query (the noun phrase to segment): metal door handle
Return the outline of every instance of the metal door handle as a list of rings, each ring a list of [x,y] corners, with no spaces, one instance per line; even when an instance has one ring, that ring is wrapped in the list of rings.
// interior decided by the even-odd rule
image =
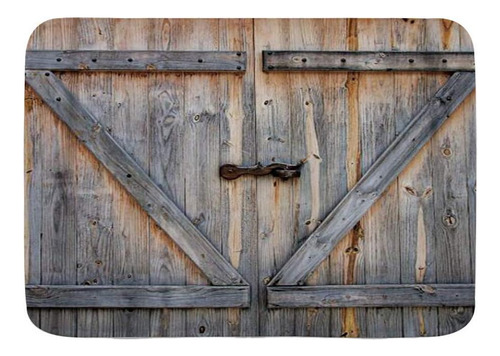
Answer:
[[[295,177],[300,177],[300,170],[303,164],[301,163],[294,165],[287,164],[283,163],[272,163],[264,167],[260,162],[253,166],[239,166],[230,164],[226,164],[220,167],[220,176],[228,180],[232,180],[236,179],[245,174],[258,176],[269,175],[282,178],[284,180]]]

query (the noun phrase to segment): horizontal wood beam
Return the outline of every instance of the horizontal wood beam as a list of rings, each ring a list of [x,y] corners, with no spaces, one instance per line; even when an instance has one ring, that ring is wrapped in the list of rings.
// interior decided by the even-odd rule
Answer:
[[[110,286],[36,285],[27,285],[26,291],[27,306],[35,308],[208,308],[245,308],[249,306],[250,300],[250,291],[248,286],[196,286],[192,285],[172,286]]]
[[[321,308],[342,307],[425,307],[464,306],[474,306],[474,296],[475,288],[474,284],[433,284],[429,285],[337,285],[315,286],[299,286],[267,287],[268,308],[297,308],[316,307]]]
[[[246,68],[246,52],[240,51],[164,51],[54,51],[26,51],[26,70],[74,71],[99,71],[166,72],[177,72],[181,71],[194,72],[244,72]]]
[[[352,51],[348,52],[342,51],[277,51],[269,50],[263,52],[263,70],[268,72],[283,71],[442,71],[446,72],[465,71],[475,71],[473,52],[380,52]]]
[[[269,285],[303,285],[309,275],[330,253],[337,244],[379,198],[390,184],[439,128],[464,99],[471,93],[475,86],[475,76],[473,72],[457,72],[441,87],[430,101],[418,112],[405,129],[381,155],[364,175],[302,245],[275,276]]]
[[[172,239],[201,270],[213,285],[244,285],[248,284],[236,270],[193,224],[175,204],[154,182],[149,176],[100,124],[93,114],[83,107],[64,85],[53,73],[46,71],[27,71],[25,77],[26,81],[63,122],[65,122],[78,138],[111,173],[136,200],[144,210]]]

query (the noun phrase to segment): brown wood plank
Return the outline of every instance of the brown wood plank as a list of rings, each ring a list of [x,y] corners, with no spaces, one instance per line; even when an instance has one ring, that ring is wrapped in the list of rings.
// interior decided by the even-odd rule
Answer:
[[[383,51],[279,51],[271,49],[262,51],[263,59],[262,69],[269,72],[284,71],[441,71],[445,72],[466,71],[475,71],[473,52],[405,52]]]
[[[51,72],[27,71],[26,80],[52,109],[72,130],[78,138],[115,177],[139,203],[144,210],[172,237],[181,248],[204,272],[214,285],[229,284],[241,285],[246,283],[243,279],[178,208],[152,180],[128,153],[124,151],[112,136],[108,133],[91,113],[87,111]]]
[[[352,72],[346,72],[345,77],[344,91],[345,99],[344,104],[338,109],[339,99],[334,100],[332,110],[338,112],[345,124],[345,137],[342,141],[339,136],[343,126],[334,131],[334,137],[340,140],[335,146],[334,151],[339,152],[345,149],[345,157],[336,161],[346,174],[346,185],[342,184],[342,196],[338,198],[328,211],[328,213],[357,182],[361,176],[361,142],[360,131],[361,117],[359,108],[360,88],[360,73]],[[360,221],[347,234],[332,251],[329,258],[331,267],[331,284],[355,284],[364,283],[364,272],[363,259],[364,255],[363,238],[363,229]],[[351,337],[358,337],[365,335],[366,313],[366,308],[342,308],[337,319],[332,312],[332,336]],[[358,19],[347,19],[345,25],[346,49],[353,51],[358,50]],[[332,186],[340,187],[338,175],[326,179],[332,179]]]
[[[474,306],[474,298],[475,286],[471,284],[434,284],[430,285],[418,284],[409,285],[405,284],[383,285],[349,285],[309,286],[298,286],[268,287],[268,307],[273,308],[296,308],[311,307],[320,308],[343,307],[387,307],[434,306],[438,307],[445,306]]]
[[[328,216],[316,230],[277,274],[271,283],[278,285],[291,285],[303,283],[305,279],[331,251],[338,241],[344,236],[347,231],[355,225],[364,214],[383,193],[388,186],[441,125],[473,89],[475,84],[474,73],[457,72],[449,80],[434,96],[432,100],[417,114],[399,136],[375,162],[356,185]]]
[[[184,71],[189,72],[244,72],[246,68],[246,52],[240,51],[188,51],[130,50],[65,50],[61,51],[26,51],[26,70],[74,71],[97,71],[162,72]],[[132,44],[128,43],[126,48],[131,48]]]
[[[144,286],[137,285],[91,286],[44,285],[26,285],[27,303],[29,307],[44,308],[208,308],[225,308],[229,307],[240,308],[245,308],[249,306],[249,286],[175,286],[171,285],[167,286],[150,285]]]

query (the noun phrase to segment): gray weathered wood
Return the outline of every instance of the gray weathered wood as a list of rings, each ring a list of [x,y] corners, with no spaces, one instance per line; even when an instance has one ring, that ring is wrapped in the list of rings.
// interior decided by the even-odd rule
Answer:
[[[434,284],[430,285],[408,284],[398,284],[394,285],[384,284],[382,285],[340,285],[318,286],[298,286],[268,287],[268,307],[273,308],[291,308],[314,307],[320,308],[343,307],[399,307],[422,306],[474,306],[474,284]]]
[[[331,251],[348,230],[353,227],[421,148],[448,117],[468,95],[474,88],[475,84],[474,73],[457,72],[448,81],[413,119],[399,136],[376,161],[351,191],[344,198],[277,274],[270,284],[283,285],[290,285],[301,284]]]
[[[219,106],[222,110],[219,124],[220,130],[220,164],[231,163],[243,164],[257,161],[255,147],[255,101],[254,92],[253,19],[218,19],[219,50],[240,50],[252,53],[248,58],[248,68],[253,68],[242,75],[219,75],[218,81],[219,95]],[[256,286],[258,282],[257,246],[258,242],[257,235],[256,177],[245,177],[235,181],[221,180],[221,214],[220,221],[226,221],[222,226],[222,238],[223,254],[252,286]],[[250,307],[245,309],[227,309],[227,323],[224,323],[224,336],[259,336],[258,321],[258,288],[251,288],[251,302]]]
[[[474,283],[474,275],[472,270],[470,223],[469,214],[475,210],[470,211],[470,199],[474,199],[474,194],[467,188],[469,179],[475,180],[474,168],[468,165],[470,158],[468,150],[469,142],[474,140],[473,133],[468,130],[468,120],[474,120],[474,92],[443,126],[432,139],[431,145],[432,153],[432,174],[433,186],[436,190],[432,196],[434,207],[434,219],[436,226],[434,233],[436,252],[436,283]],[[430,22],[434,26],[427,29],[435,33],[433,48],[453,50],[472,49],[469,36],[458,24],[444,20]],[[438,311],[439,334],[444,335],[456,332],[467,325],[472,318],[474,307],[442,307]],[[437,79],[444,81],[444,76]]]
[[[34,71],[27,71],[26,80],[59,117],[69,126],[79,139],[114,176],[139,203],[142,208],[164,229],[181,248],[206,275],[214,285],[242,285],[246,283],[236,270],[231,266],[178,208],[152,180],[144,171],[101,125],[93,115],[84,108],[66,88],[63,83],[50,72]]]
[[[263,70],[268,72],[283,71],[443,71],[447,72],[464,71],[475,71],[473,52],[395,52],[373,51],[275,51],[271,49],[263,51]]]
[[[151,283],[150,272],[150,254],[149,223],[150,219],[140,206],[114,178],[111,184],[114,188],[113,205],[113,226],[116,236],[113,240],[113,276],[115,285],[143,285]],[[150,152],[148,139],[150,135],[147,94],[149,75],[128,72],[111,75],[103,74],[112,80],[112,105],[109,125],[106,129],[121,147],[133,158],[135,162],[149,174],[149,166]],[[132,49],[146,49],[150,37],[149,26],[149,21],[145,19],[115,21],[113,29],[113,48],[117,50]],[[113,331],[115,337],[150,337],[150,310],[128,308],[114,310]]]
[[[42,188],[42,168],[41,163],[43,152],[43,146],[40,139],[42,123],[39,117],[49,113],[49,109],[44,105],[33,90],[26,84],[25,93],[25,144],[24,148],[25,156],[25,196],[30,198],[25,203],[25,271],[25,284],[41,284],[41,254],[42,232],[42,218],[43,208],[42,199],[43,195]],[[28,313],[32,321],[36,326],[40,327],[40,311],[37,309],[29,309]]]
[[[152,72],[171,71],[202,72],[244,72],[246,68],[246,52],[238,51],[158,51],[98,50],[47,51],[26,51],[26,70],[76,71],[113,71]]]
[[[220,157],[221,145],[219,128],[222,108],[219,102],[219,74],[200,73],[195,75],[185,74],[184,79],[185,122],[186,130],[183,139],[183,161],[185,177],[184,201],[186,214],[201,232],[206,235],[211,243],[221,249],[223,245],[222,227],[225,223],[221,214],[221,202],[222,198],[220,192],[221,185],[218,170],[220,163]],[[186,315],[186,336],[191,337],[224,336],[224,320],[227,320],[227,310],[217,310],[212,308],[187,310]],[[185,47],[188,43],[190,48],[198,50],[218,50],[218,19],[205,19],[188,23],[179,39]],[[210,283],[199,271],[188,266],[186,273],[186,284],[204,285]]]
[[[399,175],[397,180],[398,210],[398,233],[388,237],[389,241],[393,240],[394,236],[399,236],[401,276],[400,282],[404,284],[429,284],[436,283],[435,272],[435,241],[433,232],[435,228],[432,196],[435,192],[432,186],[432,172],[430,144],[428,142],[420,151],[406,168]],[[395,117],[397,117],[396,132],[400,132],[411,120],[413,114],[427,102],[442,84],[436,81],[435,77],[448,77],[449,73],[400,72],[395,75],[395,98],[402,98],[394,102]],[[431,336],[438,336],[437,307],[403,307],[402,330],[404,337]],[[403,51],[425,50],[425,37],[434,35],[425,31],[427,20],[423,19],[415,19],[413,23],[399,19],[392,19],[392,38],[397,40],[397,49]]]
[[[75,148],[77,154],[75,194],[78,212],[76,216],[77,248],[77,284],[86,285],[113,285],[114,258],[113,246],[122,236],[115,234],[113,216],[113,187],[119,186],[114,181],[109,173],[82,144]],[[69,76],[72,80],[66,82],[69,89],[90,112],[99,112],[99,119],[102,125],[110,128],[112,119],[112,77],[104,73],[95,73],[91,75],[74,73]],[[100,309],[80,309],[76,310],[77,330],[77,337],[113,337],[113,316],[114,310]],[[112,31],[110,19],[101,19],[93,21],[86,19],[75,19],[73,25],[77,34],[78,46],[88,45],[94,48],[105,49],[110,48],[107,39]],[[102,31],[100,36],[98,30]]]
[[[229,307],[240,308],[246,308],[249,304],[249,286],[243,286],[163,286],[153,285],[141,286],[137,285],[123,286],[81,286],[59,285],[27,285],[25,290],[28,307],[45,308],[207,308],[225,308]]]
[[[398,220],[397,198],[398,194],[396,182],[391,182],[384,191],[383,197],[371,206],[361,220],[357,229],[362,229],[362,245],[358,246],[357,253],[362,255],[364,272],[363,281],[355,284],[393,284],[400,283],[400,243],[398,238]],[[396,75],[392,72],[386,73],[360,72],[359,76],[358,101],[359,114],[360,170],[360,179],[397,137],[396,125],[400,118],[396,116],[394,110],[399,99],[395,79]],[[402,310],[398,308],[365,308],[364,316],[366,327],[362,337],[402,337]],[[392,46],[398,44],[398,39],[391,37],[392,22],[388,21],[381,22],[370,19],[359,19],[357,25],[359,49],[377,51],[390,50]],[[425,105],[421,104],[417,110]]]
[[[279,178],[265,176],[257,178],[257,187],[256,198],[257,202],[258,254],[258,267],[259,273],[258,286],[254,287],[259,289],[259,326],[261,335],[276,336],[292,336],[295,332],[295,311],[288,309],[270,310],[266,307],[267,301],[266,287],[279,267],[290,257],[295,249],[297,234],[290,229],[295,223],[295,216],[297,207],[294,203],[294,192],[298,187],[296,180],[283,181]],[[255,87],[259,89],[255,93],[256,125],[256,148],[258,160],[265,164],[271,163],[273,159],[286,162],[293,162],[291,156],[293,143],[290,123],[291,111],[291,98],[289,93],[290,83],[288,73],[281,73],[271,76],[259,70],[262,64],[261,50],[270,46],[284,48],[290,48],[289,36],[290,24],[288,20],[280,19],[265,20],[261,19],[254,19],[255,41]]]
[[[149,174],[176,204],[181,210],[185,212],[185,174],[183,160],[183,145],[186,128],[184,94],[183,82],[185,77],[184,73],[156,73],[147,75],[149,82],[148,96],[149,106],[149,144],[150,148],[149,157]],[[197,269],[191,261],[179,248],[175,243],[154,221],[150,219],[150,283],[154,285],[181,285],[186,284],[186,273],[188,269]],[[186,310],[182,309],[163,308],[151,310],[151,337],[181,337],[186,335]],[[148,47],[163,50],[176,50],[185,43],[179,35],[183,27],[182,20],[157,19],[152,21],[153,27],[149,30],[158,35],[152,36]],[[170,31],[163,31],[166,27]]]

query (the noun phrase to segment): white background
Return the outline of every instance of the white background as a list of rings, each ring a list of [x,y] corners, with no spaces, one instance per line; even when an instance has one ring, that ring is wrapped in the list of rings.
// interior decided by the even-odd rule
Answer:
[[[1,157],[0,186],[1,192],[0,241],[0,352],[6,355],[32,352],[41,355],[99,355],[107,353],[115,355],[155,354],[208,355],[307,355],[315,354],[423,355],[448,354],[460,355],[489,354],[499,352],[494,338],[499,338],[498,274],[499,268],[499,188],[496,182],[499,178],[499,146],[500,141],[498,104],[500,97],[498,86],[500,65],[498,11],[493,5],[480,5],[479,1],[410,0],[390,1],[375,0],[367,1],[332,0],[328,1],[305,0],[227,1],[127,1],[123,0],[106,2],[102,0],[30,1],[11,0],[2,2],[0,72],[0,151]],[[477,73],[478,178],[477,255],[477,292],[475,316],[468,326],[455,334],[436,338],[364,340],[329,338],[220,338],[198,339],[79,339],[54,336],[40,331],[31,324],[25,312],[23,248],[23,140],[24,56],[28,38],[37,25],[44,21],[56,17],[340,17],[353,17],[447,18],[458,22],[468,30],[474,42]]]

